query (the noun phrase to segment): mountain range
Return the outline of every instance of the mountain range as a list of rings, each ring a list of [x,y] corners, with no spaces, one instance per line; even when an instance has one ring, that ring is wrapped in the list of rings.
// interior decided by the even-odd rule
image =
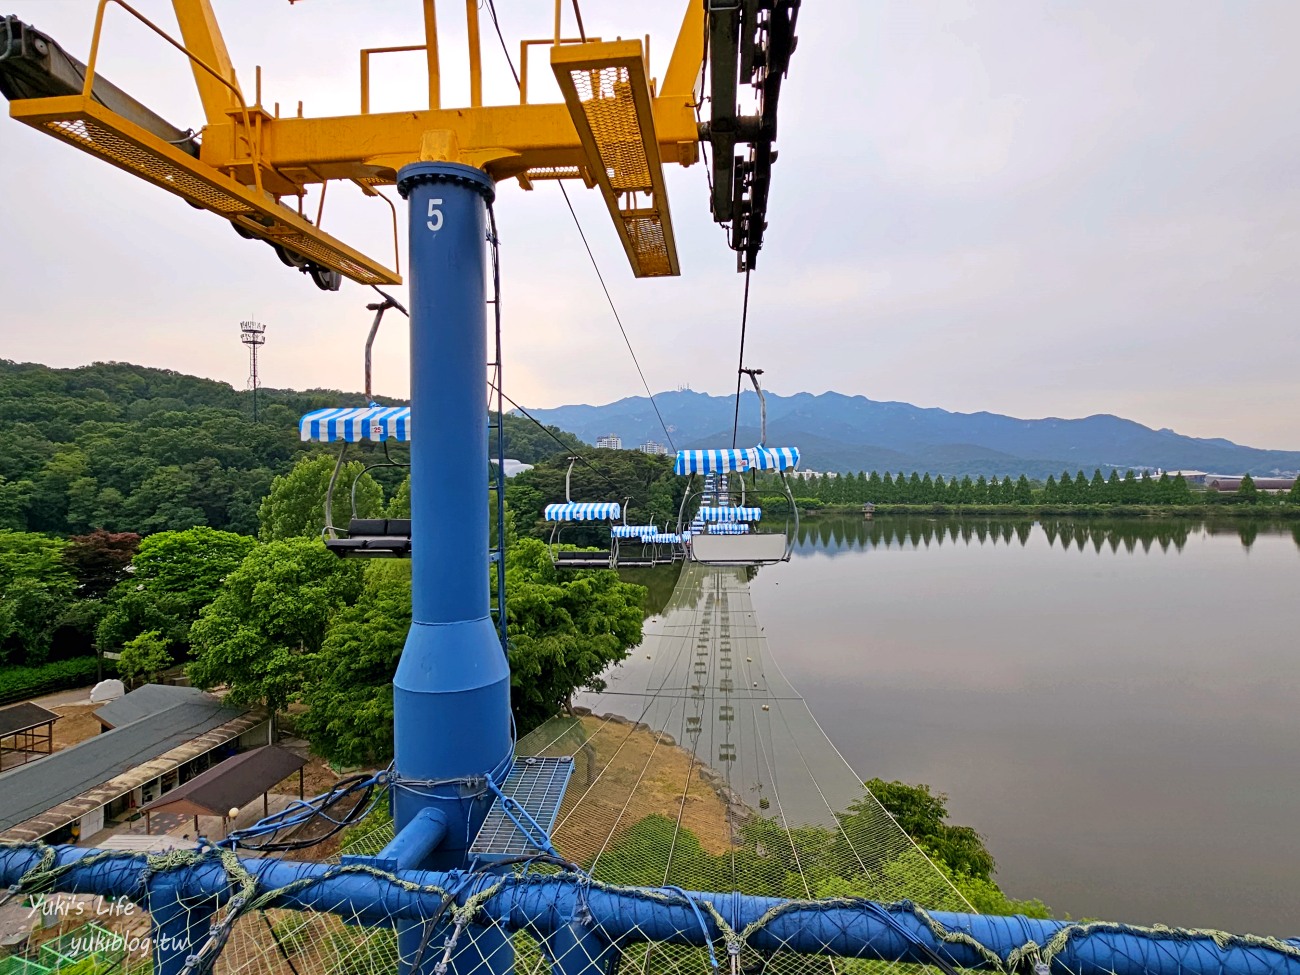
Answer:
[[[1077,419],[1024,419],[986,412],[968,414],[828,392],[820,394],[767,395],[767,445],[799,447],[802,468],[826,471],[916,471],[947,475],[1059,474],[1063,470],[1154,469],[1263,474],[1293,473],[1300,469],[1300,451],[1268,450],[1239,445],[1228,440],[1192,438],[1105,413]],[[538,420],[572,432],[589,444],[612,433],[629,449],[648,441],[665,442],[664,424],[677,448],[731,447],[735,398],[682,390],[657,394],[653,405],[648,397],[631,397],[603,405],[571,405],[530,411]],[[756,394],[742,393],[738,445],[754,445],[759,439],[759,410]]]

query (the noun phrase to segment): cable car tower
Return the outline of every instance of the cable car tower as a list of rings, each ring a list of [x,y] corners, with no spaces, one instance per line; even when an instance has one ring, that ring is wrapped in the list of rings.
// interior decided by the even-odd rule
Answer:
[[[702,140],[713,144],[713,217],[729,225],[742,270],[752,266],[765,223],[777,94],[792,51],[799,0],[689,0],[664,77],[650,76],[647,40],[587,37],[575,2],[572,31],[555,0],[552,35],[520,42],[519,104],[483,104],[479,2],[467,0],[469,105],[443,106],[436,1],[422,0],[424,38],[404,49],[426,53],[428,106],[417,111],[371,112],[369,63],[392,48],[361,50],[360,113],[321,118],[284,115],[262,103],[260,67],[251,92],[239,81],[211,0],[172,0],[179,37],[149,19],[125,0],[98,0],[88,56],[83,64],[47,35],[11,16],[0,20],[0,86],[13,118],[139,177],[223,219],[241,236],[267,242],[281,260],[327,290],[338,290],[342,278],[373,286],[401,283],[398,209],[383,191],[393,186],[406,202],[411,361],[411,487],[412,622],[394,679],[395,762],[390,781],[396,838],[378,858],[393,868],[450,871],[497,855],[478,839],[485,821],[510,810],[501,790],[534,774],[514,757],[509,667],[490,614],[487,421],[484,403],[490,242],[496,244],[491,210],[502,182],[513,180],[526,191],[550,180],[577,180],[601,193],[632,272],[637,277],[677,275],[680,267],[663,166],[696,164]],[[131,53],[140,60],[173,48],[187,58],[204,112],[200,125],[187,128],[164,119],[97,71],[109,8],[114,19],[135,18],[158,42]],[[325,230],[325,191],[331,183],[348,185],[382,205],[375,212],[392,221],[393,254],[367,255]],[[180,975],[202,934],[177,883],[159,883],[149,889],[157,975]],[[564,99],[557,103],[530,102],[526,77],[538,53],[544,54]],[[510,970],[514,951],[508,938],[491,928],[474,945],[493,973]],[[421,920],[399,923],[399,951],[409,960],[427,933]],[[706,45],[710,53],[711,115],[706,123],[696,117]],[[737,85],[753,84],[761,111],[746,118],[737,109]],[[448,950],[442,968],[468,972],[474,964]],[[319,194],[314,214],[304,204],[309,189]],[[559,809],[555,809],[531,811],[539,823]],[[742,144],[751,147],[748,161],[735,153]]]
[[[253,321],[244,321],[240,323],[241,337],[241,342],[249,348],[250,368],[247,388],[251,390],[253,395],[253,417],[255,424],[258,420],[257,390],[259,385],[258,360],[260,347],[265,344],[265,324]]]

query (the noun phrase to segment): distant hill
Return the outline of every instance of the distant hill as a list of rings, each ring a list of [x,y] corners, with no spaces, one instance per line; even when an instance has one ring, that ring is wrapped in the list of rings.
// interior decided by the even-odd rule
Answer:
[[[1265,450],[1238,445],[1227,440],[1191,438],[1104,413],[1080,419],[1049,418],[1029,420],[985,412],[968,414],[828,392],[822,394],[768,395],[768,444],[799,446],[805,467],[821,470],[913,470],[948,475],[1058,474],[1065,469],[1196,469],[1219,473],[1273,474],[1300,470],[1300,451]],[[629,448],[649,440],[663,442],[664,432],[647,397],[632,397],[602,406],[576,405],[530,411],[540,420],[573,432],[589,443],[612,432]],[[677,390],[656,395],[656,401],[678,448],[730,446],[735,405],[732,397]],[[742,393],[740,444],[752,444],[757,441],[758,406],[755,394]]]
[[[321,407],[365,405],[363,394],[330,390],[259,390],[259,421],[252,420],[252,393],[213,380],[123,363],[101,363],[69,370],[0,359],[0,528],[67,534],[98,528],[142,533],[201,525],[247,533],[257,530],[257,508],[275,476],[289,470],[306,451],[330,449],[300,442],[297,423],[302,414]],[[544,432],[522,417],[506,417],[506,456],[530,463],[571,449],[578,440],[561,431]],[[378,467],[371,473],[390,493],[406,474],[402,468]],[[363,444],[350,448],[349,456],[375,462],[384,456],[374,446]],[[393,459],[401,459],[405,448],[396,448]],[[380,398],[386,406],[398,401]]]

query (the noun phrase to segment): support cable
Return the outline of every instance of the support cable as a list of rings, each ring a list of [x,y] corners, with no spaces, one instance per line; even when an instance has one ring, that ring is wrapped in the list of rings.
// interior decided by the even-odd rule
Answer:
[[[733,436],[732,449],[736,447],[738,432],[738,424],[741,387],[743,378],[744,356],[750,289],[750,270],[747,266],[745,272],[744,293],[740,334],[739,357],[735,401],[735,415],[733,423]]]
[[[559,180],[558,184],[600,284],[632,359],[671,449],[676,452],[675,444],[660,411],[626,331],[618,311],[598,265],[581,224],[563,182]],[[520,78],[503,36],[495,9],[494,0],[487,0],[488,10],[508,64],[517,86],[521,86]],[[575,2],[575,14],[578,9]],[[578,13],[580,26],[581,19]]]
[[[608,288],[571,202],[566,189],[560,181],[559,186],[603,291],[620,330],[649,399],[667,439],[670,447],[675,453],[677,449],[649,386]]]

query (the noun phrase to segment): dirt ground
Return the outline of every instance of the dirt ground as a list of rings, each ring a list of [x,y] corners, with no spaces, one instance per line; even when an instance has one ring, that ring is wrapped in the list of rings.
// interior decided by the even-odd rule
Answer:
[[[50,710],[60,715],[60,719],[53,725],[54,747],[56,751],[78,743],[100,733],[102,726],[93,714],[94,709],[102,705],[82,704],[50,706]]]
[[[612,844],[629,827],[653,813],[676,821],[680,814],[682,826],[695,834],[706,851],[717,854],[730,850],[731,836],[727,803],[699,773],[706,767],[668,737],[641,726],[618,720],[607,720],[588,715],[580,720],[590,739],[575,757],[575,769],[554,835],[556,846],[571,858],[584,863],[597,853],[613,834]]]

